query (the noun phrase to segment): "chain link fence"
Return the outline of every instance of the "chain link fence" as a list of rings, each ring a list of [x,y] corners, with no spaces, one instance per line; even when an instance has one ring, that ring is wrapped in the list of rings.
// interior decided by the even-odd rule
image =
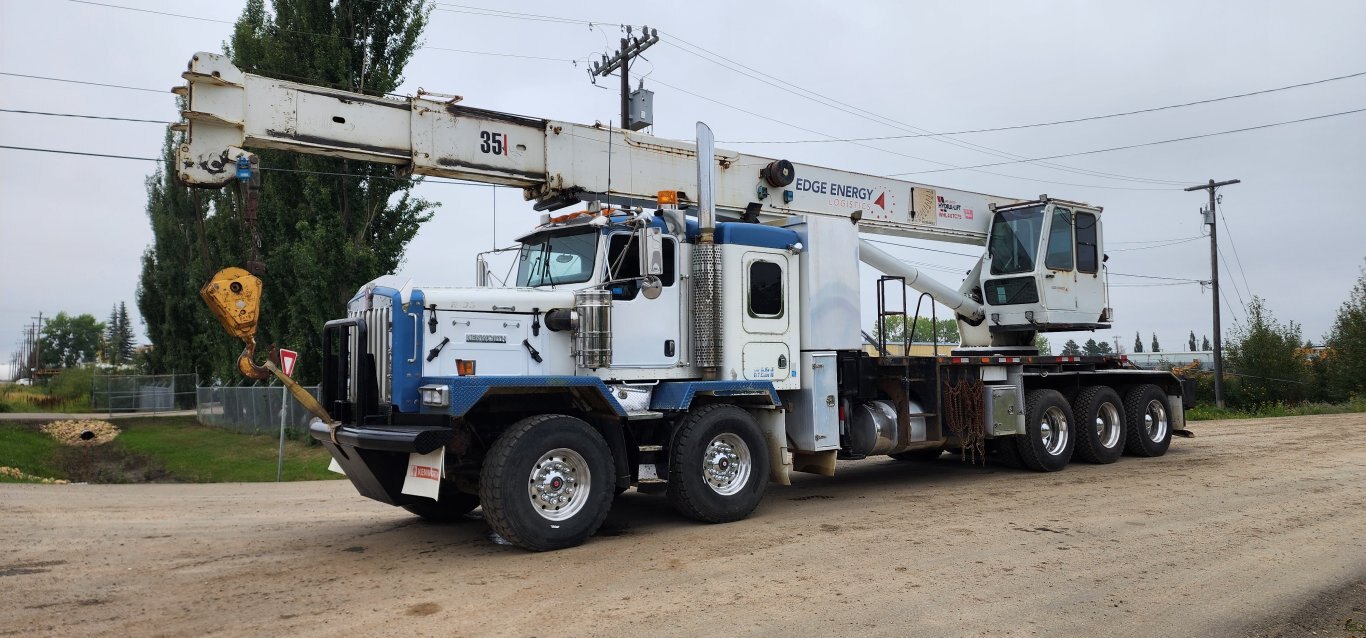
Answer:
[[[91,410],[95,412],[119,413],[142,412],[160,412],[196,409],[198,374],[137,375],[94,374],[91,383]]]
[[[285,429],[288,435],[294,438],[306,438],[308,425],[313,415],[288,394],[282,385],[253,385],[248,386],[205,386],[197,389],[197,415],[200,423],[248,434],[263,434],[278,433],[280,429],[282,404],[284,408]],[[313,397],[319,398],[318,386],[304,387]]]

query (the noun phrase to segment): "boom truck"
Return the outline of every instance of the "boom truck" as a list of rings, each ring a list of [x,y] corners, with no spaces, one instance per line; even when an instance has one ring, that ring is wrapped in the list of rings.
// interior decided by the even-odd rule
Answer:
[[[176,174],[188,186],[220,187],[255,169],[251,148],[279,149],[398,165],[411,173],[520,187],[542,217],[519,241],[515,286],[490,287],[482,254],[478,287],[422,286],[387,275],[363,286],[349,302],[347,315],[324,325],[321,404],[309,429],[362,495],[438,521],[457,518],[480,506],[493,530],[523,549],[548,550],[581,544],[596,531],[620,491],[663,492],[682,515],[715,524],[742,519],[756,508],[770,482],[787,485],[794,471],[833,476],[837,460],[883,455],[910,461],[933,459],[950,449],[971,456],[986,451],[1035,471],[1059,471],[1073,459],[1108,464],[1122,455],[1161,456],[1184,426],[1183,386],[1170,372],[1139,370],[1119,356],[1041,356],[1033,345],[1038,332],[1108,329],[1113,315],[1108,303],[1101,207],[1044,196],[1025,201],[715,149],[710,130],[700,122],[695,144],[600,125],[584,125],[473,108],[450,96],[376,97],[243,73],[220,54],[196,53],[177,92],[187,98]],[[955,313],[962,342],[950,352],[918,357],[880,341],[877,354],[866,353],[860,323],[860,261],[878,270],[878,318],[900,317],[909,327],[908,286],[933,318],[936,303]],[[957,287],[939,283],[860,237],[865,233],[985,246],[986,251]],[[220,318],[249,344],[239,367],[249,374],[263,373],[250,359],[259,279],[235,269],[206,286],[218,296]]]

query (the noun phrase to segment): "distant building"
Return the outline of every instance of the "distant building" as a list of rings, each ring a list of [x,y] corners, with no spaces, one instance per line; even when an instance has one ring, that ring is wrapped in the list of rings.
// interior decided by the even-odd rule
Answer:
[[[1130,352],[1126,354],[1129,361],[1142,368],[1149,369],[1157,369],[1165,367],[1187,365],[1197,360],[1206,369],[1211,369],[1213,365],[1213,351],[1175,351],[1173,352],[1142,352],[1138,353]]]

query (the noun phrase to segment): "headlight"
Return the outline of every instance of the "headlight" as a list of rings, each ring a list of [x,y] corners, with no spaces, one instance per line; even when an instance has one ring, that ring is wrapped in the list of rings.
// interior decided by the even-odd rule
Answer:
[[[437,407],[445,407],[449,406],[449,387],[444,385],[426,385],[419,388],[422,403],[424,406]]]

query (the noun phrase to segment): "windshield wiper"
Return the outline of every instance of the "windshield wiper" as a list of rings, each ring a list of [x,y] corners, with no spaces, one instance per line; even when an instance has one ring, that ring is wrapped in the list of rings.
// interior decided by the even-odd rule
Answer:
[[[542,253],[541,257],[543,266],[542,276],[541,281],[542,285],[547,284],[554,286],[553,277],[550,273],[550,242],[549,239],[542,245]]]

